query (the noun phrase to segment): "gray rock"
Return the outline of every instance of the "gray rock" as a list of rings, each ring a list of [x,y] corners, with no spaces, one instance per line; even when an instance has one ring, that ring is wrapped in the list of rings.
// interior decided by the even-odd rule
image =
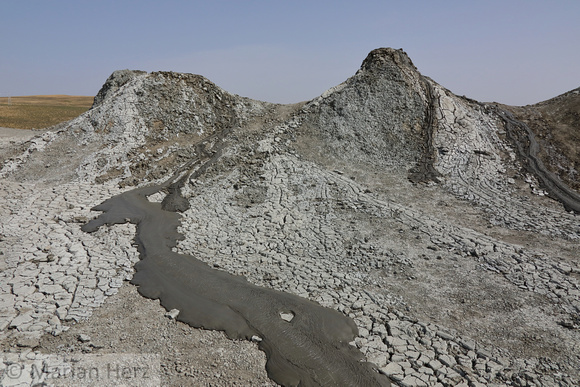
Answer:
[[[165,316],[171,319],[175,320],[179,314],[181,312],[177,309],[171,309],[171,310],[165,313]]]

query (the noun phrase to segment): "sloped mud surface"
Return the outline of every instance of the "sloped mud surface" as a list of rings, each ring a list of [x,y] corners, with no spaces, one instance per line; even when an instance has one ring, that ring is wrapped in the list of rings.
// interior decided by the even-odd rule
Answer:
[[[517,119],[527,124],[534,133],[539,144],[539,157],[548,167],[550,171],[554,173],[569,186],[577,191],[580,189],[580,180],[578,168],[580,164],[580,152],[578,148],[580,141],[580,134],[578,130],[580,126],[580,89],[575,89],[549,100],[537,104],[520,107],[502,106],[514,114]]]

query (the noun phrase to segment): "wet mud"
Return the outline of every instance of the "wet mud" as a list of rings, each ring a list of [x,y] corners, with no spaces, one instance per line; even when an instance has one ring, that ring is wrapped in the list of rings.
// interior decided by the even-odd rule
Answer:
[[[416,164],[412,169],[408,171],[408,180],[414,183],[440,182],[439,178],[441,175],[434,166],[435,154],[433,143],[433,133],[436,127],[436,117],[435,108],[438,104],[438,98],[434,97],[433,88],[431,84],[425,77],[421,76],[421,80],[423,85],[428,103],[425,110],[425,116],[422,128],[422,136],[423,140],[421,146],[421,155]]]
[[[357,327],[351,319],[339,312],[298,296],[250,284],[245,278],[214,269],[190,255],[179,254],[171,250],[182,236],[176,231],[180,223],[180,214],[163,209],[161,204],[148,201],[147,197],[165,187],[160,185],[136,189],[113,197],[92,209],[104,212],[81,228],[86,232],[94,232],[101,226],[129,222],[137,225],[136,238],[141,260],[135,266],[136,272],[131,282],[138,286],[139,293],[148,298],[158,299],[167,310],[176,309],[180,311],[177,319],[194,327],[224,331],[231,339],[244,339],[257,341],[260,349],[267,354],[266,368],[270,379],[284,386],[390,386],[389,379],[376,371],[371,363],[362,361],[362,354],[354,347],[348,344],[357,334]]]

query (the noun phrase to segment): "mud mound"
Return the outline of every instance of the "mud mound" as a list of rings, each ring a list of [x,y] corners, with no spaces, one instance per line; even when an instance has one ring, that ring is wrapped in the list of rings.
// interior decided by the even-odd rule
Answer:
[[[75,177],[84,181],[101,183],[112,180],[125,185],[133,185],[162,178],[191,157],[199,156],[200,144],[208,144],[224,133],[264,114],[275,105],[251,100],[227,93],[203,77],[196,75],[158,72],[149,74],[141,71],[122,70],[112,74],[97,95],[94,105],[87,113],[59,127],[53,132],[37,140],[36,148],[41,148],[50,162],[35,163],[34,158],[23,164],[24,158],[17,156],[6,162],[5,169],[19,169],[16,178],[26,180],[30,175],[47,180],[57,180]],[[17,168],[22,163],[22,169]]]
[[[307,104],[304,109],[307,113],[302,121],[300,137],[306,138],[305,146],[317,146],[311,151],[350,163],[363,163],[385,168],[398,169],[405,171],[413,165],[421,155],[423,130],[430,102],[426,96],[426,87],[420,75],[408,57],[402,50],[380,49],[370,53],[356,74],[343,83],[327,91],[320,97]]]

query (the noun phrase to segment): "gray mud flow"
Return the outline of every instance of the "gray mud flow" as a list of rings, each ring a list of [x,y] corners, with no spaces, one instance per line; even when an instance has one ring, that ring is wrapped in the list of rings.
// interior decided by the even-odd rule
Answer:
[[[519,154],[526,162],[527,169],[538,178],[543,186],[553,198],[561,202],[567,211],[573,211],[580,214],[580,195],[568,186],[553,173],[548,170],[538,156],[539,150],[539,146],[532,131],[526,124],[515,119],[511,113],[501,109],[495,109],[499,116],[504,120],[508,135],[514,144]],[[518,128],[527,136],[526,141],[518,140],[517,130]],[[527,141],[528,145],[524,145]]]
[[[295,295],[256,286],[247,282],[245,278],[214,269],[191,255],[179,254],[172,251],[178,239],[182,237],[177,231],[181,215],[163,209],[160,204],[149,202],[146,197],[160,190],[163,186],[153,186],[133,190],[111,198],[92,209],[103,212],[100,216],[84,225],[81,230],[88,232],[96,231],[100,226],[130,222],[136,224],[137,228],[135,240],[138,245],[141,260],[135,266],[136,272],[131,282],[138,286],[139,293],[148,298],[158,299],[167,310],[180,309],[177,319],[194,327],[225,331],[229,338],[251,340],[255,336],[260,337],[259,348],[265,352],[267,357],[266,369],[271,379],[284,386],[390,386],[389,379],[375,370],[372,364],[362,361],[362,354],[348,343],[357,335],[357,327],[351,319],[339,312]]]

